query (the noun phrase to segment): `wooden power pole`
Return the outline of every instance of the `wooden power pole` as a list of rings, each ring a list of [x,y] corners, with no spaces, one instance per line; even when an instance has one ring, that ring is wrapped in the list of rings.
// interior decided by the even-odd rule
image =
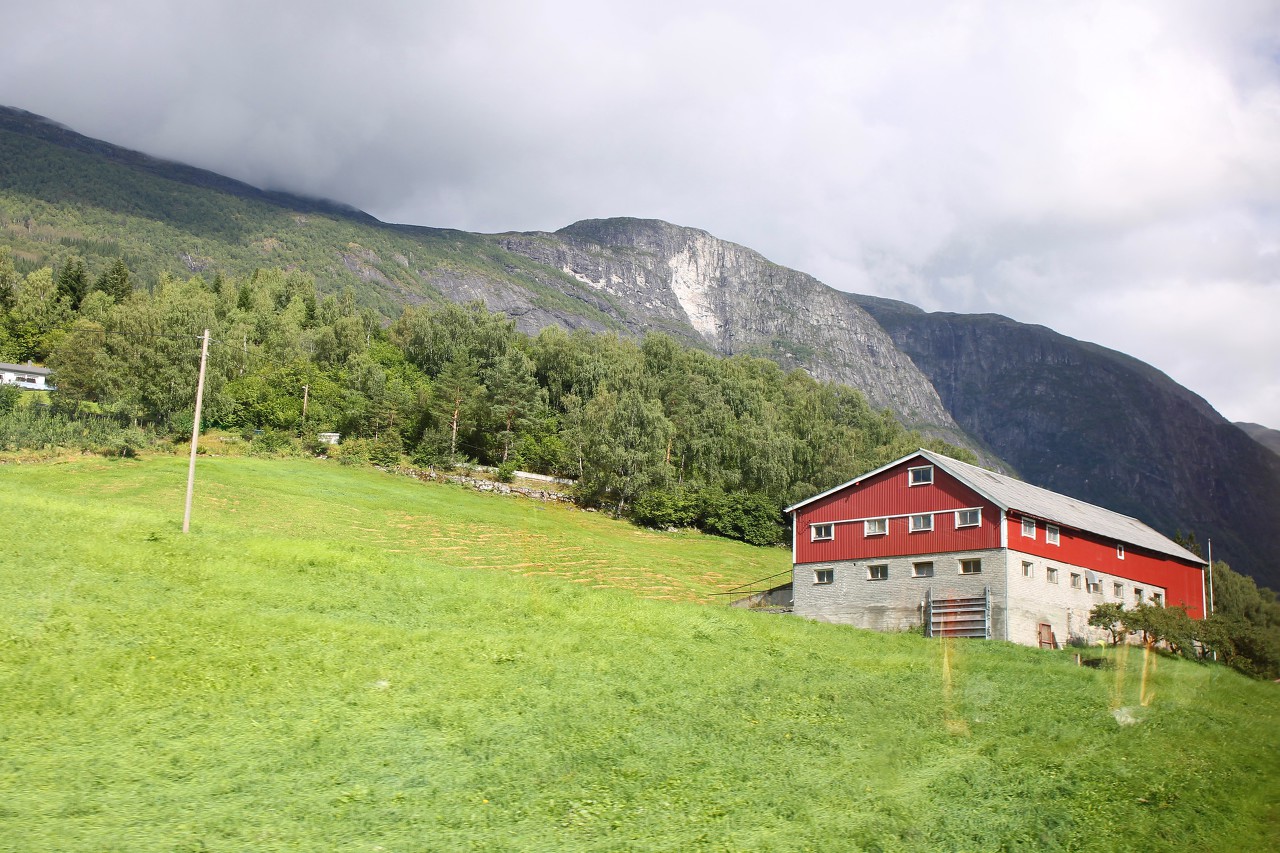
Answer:
[[[203,392],[210,332],[205,328],[202,338],[202,347],[195,403],[193,428],[191,442],[188,477],[182,533],[187,534],[189,529],[193,495],[198,441],[200,428]]]

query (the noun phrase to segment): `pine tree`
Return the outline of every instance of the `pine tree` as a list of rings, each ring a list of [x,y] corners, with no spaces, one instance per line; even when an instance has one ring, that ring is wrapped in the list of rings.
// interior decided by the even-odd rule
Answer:
[[[114,302],[119,303],[125,301],[132,292],[132,284],[130,278],[130,272],[123,259],[117,258],[106,271],[102,273],[94,283],[93,290],[103,292],[110,296]]]

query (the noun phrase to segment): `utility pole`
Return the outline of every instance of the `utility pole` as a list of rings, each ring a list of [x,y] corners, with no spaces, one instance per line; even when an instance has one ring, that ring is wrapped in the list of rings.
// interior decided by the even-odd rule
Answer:
[[[197,449],[201,418],[203,392],[210,332],[205,328],[202,338],[202,346],[194,413],[194,418],[191,442],[188,477],[183,525],[183,533],[187,534],[189,529],[193,495]]]
[[[309,394],[309,385],[305,384],[303,385],[304,393],[304,398],[302,410],[302,420],[303,428],[305,429],[306,418]]]

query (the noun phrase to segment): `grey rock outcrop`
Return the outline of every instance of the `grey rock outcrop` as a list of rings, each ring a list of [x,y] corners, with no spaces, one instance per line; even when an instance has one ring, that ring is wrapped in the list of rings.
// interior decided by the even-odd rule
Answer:
[[[819,379],[836,381],[862,390],[874,407],[891,409],[905,425],[964,444],[969,444],[928,380],[894,344],[878,323],[848,296],[803,273],[771,263],[759,253],[701,231],[654,220],[612,219],[582,221],[554,233],[499,234],[501,247],[562,275],[543,277],[543,286],[554,286],[615,319],[632,335],[660,330],[724,355],[751,354],[769,358],[788,368],[801,367]],[[466,296],[483,295],[492,310],[507,302],[500,294],[497,300],[476,290],[467,291]],[[560,324],[573,325],[566,316]]]

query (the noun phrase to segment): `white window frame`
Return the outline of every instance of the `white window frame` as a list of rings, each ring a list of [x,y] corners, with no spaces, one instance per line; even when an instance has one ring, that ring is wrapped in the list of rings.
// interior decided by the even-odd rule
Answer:
[[[834,539],[834,522],[826,522],[824,523],[816,523],[811,525],[811,542],[826,541],[830,541]]]
[[[1035,519],[1024,517],[1021,522],[1022,528],[1022,537],[1029,538],[1035,539],[1037,534],[1037,523]]]
[[[934,577],[935,571],[934,561],[920,561],[912,564],[912,578],[930,578]]]
[[[1046,567],[1046,580],[1048,583],[1059,584],[1059,570],[1054,567]]]
[[[909,517],[909,529],[911,533],[920,532],[930,532],[934,530],[934,518],[933,513],[926,513],[922,514],[914,514]],[[928,519],[928,526],[917,526],[917,519]]]
[[[867,581],[888,581],[888,576],[889,568],[888,564],[873,564],[867,566]]]
[[[1072,589],[1083,589],[1083,578],[1081,574],[1073,572],[1070,576],[1070,581]]]
[[[1123,600],[1125,591],[1123,583],[1114,582],[1113,585],[1113,597]]]
[[[933,484],[933,465],[922,466],[912,467],[908,468],[909,478],[909,487]],[[917,479],[917,472],[926,472],[927,479]]]
[[[889,526],[889,518],[882,518],[864,519],[864,537],[887,535]],[[884,529],[874,529],[873,525],[876,527],[881,527]]]
[[[828,585],[833,583],[834,579],[834,569],[814,569],[814,585]]]
[[[1117,555],[1117,559],[1121,560],[1125,560],[1125,549],[1123,543],[1117,543],[1116,548]]]
[[[982,560],[979,558],[967,558],[959,560],[959,574],[964,575],[974,575],[982,573]],[[976,565],[976,569],[966,571],[966,567]]]
[[[1045,524],[1045,540],[1047,544],[1057,546],[1060,544],[1060,531],[1058,526],[1049,524]]]
[[[1026,578],[1034,578],[1034,564],[1030,561],[1022,561],[1022,575]]]
[[[955,510],[955,527],[958,529],[962,528],[979,526],[981,523],[981,508],[970,508],[970,509]],[[974,521],[964,521],[963,519],[966,514],[973,514]]]

